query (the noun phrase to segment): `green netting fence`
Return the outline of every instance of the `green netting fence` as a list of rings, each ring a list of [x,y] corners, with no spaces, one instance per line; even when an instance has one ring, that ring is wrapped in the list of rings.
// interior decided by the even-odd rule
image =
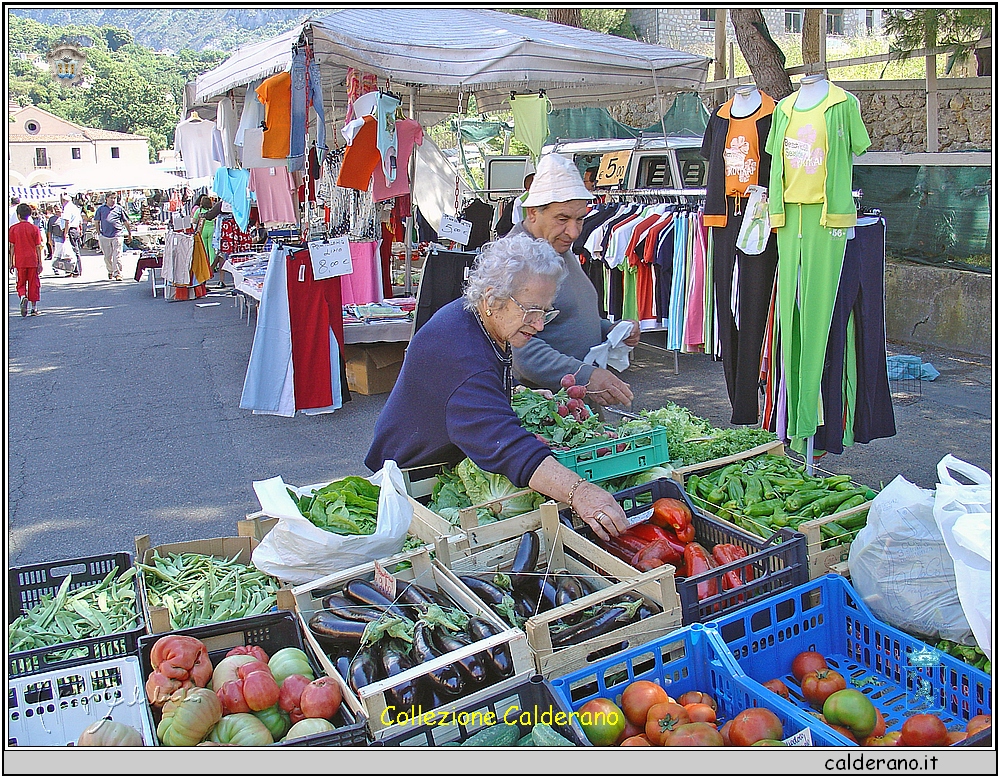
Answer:
[[[863,190],[862,205],[880,209],[886,220],[887,255],[916,262],[992,273],[992,174],[989,166],[855,165],[854,170],[854,188]]]

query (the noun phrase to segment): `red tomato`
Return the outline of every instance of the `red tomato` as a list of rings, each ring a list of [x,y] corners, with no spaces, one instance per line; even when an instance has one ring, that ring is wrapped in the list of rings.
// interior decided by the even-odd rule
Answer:
[[[943,722],[936,716],[932,714],[915,714],[906,720],[901,728],[902,740],[901,745],[919,747],[928,747],[941,746],[947,743],[947,730]]]
[[[732,720],[727,720],[718,731],[723,740],[725,746],[731,746],[733,745],[729,738],[729,732],[731,728],[732,724]]]
[[[716,711],[709,705],[702,703],[693,703],[684,706],[692,722],[703,722],[715,725],[716,717]]]
[[[886,723],[880,710],[876,707],[876,723],[875,727],[870,734],[869,737],[880,737],[886,733],[887,728]]]
[[[857,738],[851,730],[846,726],[834,724],[829,724],[830,727],[838,732],[849,740],[855,743],[859,742]]]
[[[623,711],[612,701],[605,698],[597,698],[584,704],[578,711],[578,720],[588,739],[594,746],[610,746],[616,742],[624,729],[626,720]]]
[[[783,729],[780,719],[772,711],[762,708],[751,708],[743,711],[733,718],[731,727],[728,733],[729,738],[733,746],[749,746],[758,741],[766,739],[781,740],[783,736]]]
[[[970,735],[992,726],[992,719],[991,715],[985,714],[979,714],[970,719],[966,726],[966,732]]]
[[[845,726],[851,731],[856,739],[862,739],[870,735],[874,730],[877,723],[877,710],[864,694],[855,689],[842,689],[831,694],[823,704],[823,714],[829,724]]]
[[[779,679],[772,679],[762,684],[764,687],[777,694],[785,699],[789,699],[789,691],[785,683]]]
[[[637,726],[644,726],[646,721],[648,711],[653,705],[668,702],[668,696],[665,690],[654,682],[642,680],[631,682],[622,693],[621,706],[627,719]]]
[[[897,731],[888,732],[881,736],[869,736],[860,744],[865,747],[893,747],[901,745],[901,733]]]
[[[683,706],[696,703],[709,705],[713,710],[717,710],[717,705],[714,699],[709,695],[700,691],[690,691],[680,695],[677,699],[677,703]]]
[[[654,705],[648,710],[645,731],[646,736],[654,746],[664,746],[666,737],[671,731],[684,724],[690,723],[690,718],[685,708],[679,704],[667,702]]]
[[[626,723],[625,728],[619,737],[617,743],[618,745],[622,745],[625,740],[638,735],[644,735],[645,729],[644,725],[637,725],[633,723],[626,717]]]
[[[692,722],[679,726],[667,734],[663,744],[668,747],[720,747],[725,745],[721,736],[713,725],[703,722]]]
[[[968,733],[964,731],[949,731],[947,737],[946,745],[951,746],[966,739]]]
[[[344,696],[339,685],[332,677],[322,677],[312,681],[301,693],[299,706],[306,718],[319,718],[331,721],[338,711]]]
[[[827,699],[835,692],[846,689],[846,681],[842,675],[836,671],[828,668],[821,668],[805,674],[800,680],[802,696],[809,704],[818,709],[822,709]]]
[[[796,680],[801,682],[803,677],[808,673],[818,669],[828,668],[826,660],[820,653],[812,651],[806,651],[800,653],[793,659],[791,671]]]
[[[652,743],[643,735],[635,735],[624,740],[620,745],[623,747],[651,747]]]

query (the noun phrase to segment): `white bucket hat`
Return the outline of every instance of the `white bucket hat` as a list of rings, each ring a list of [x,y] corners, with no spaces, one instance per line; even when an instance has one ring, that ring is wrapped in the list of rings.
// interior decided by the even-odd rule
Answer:
[[[543,206],[555,202],[566,202],[576,200],[592,200],[596,197],[587,190],[576,166],[572,161],[556,153],[550,153],[541,157],[537,165],[536,173],[523,207]]]

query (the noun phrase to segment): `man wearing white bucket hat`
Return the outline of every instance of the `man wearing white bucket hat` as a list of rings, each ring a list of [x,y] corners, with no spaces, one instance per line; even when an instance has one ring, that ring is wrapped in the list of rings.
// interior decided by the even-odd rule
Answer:
[[[525,345],[513,350],[513,367],[517,380],[529,386],[558,390],[563,376],[574,373],[578,384],[586,385],[588,397],[603,406],[632,404],[633,395],[629,385],[609,370],[584,363],[584,359],[592,347],[602,343],[615,324],[600,317],[596,290],[583,270],[580,262],[571,252],[572,243],[580,234],[588,202],[595,198],[586,187],[574,162],[552,152],[540,158],[524,207],[524,219],[511,229],[510,236],[524,233],[546,240],[562,258],[568,272],[554,300],[554,306],[561,313]],[[638,322],[633,322],[633,329],[624,343],[629,346],[638,345],[640,333]]]

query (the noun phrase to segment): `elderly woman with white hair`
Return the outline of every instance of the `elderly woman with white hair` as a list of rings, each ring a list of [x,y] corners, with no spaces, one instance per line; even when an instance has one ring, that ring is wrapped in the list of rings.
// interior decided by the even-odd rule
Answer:
[[[603,540],[618,534],[627,527],[623,510],[609,493],[556,462],[547,445],[525,429],[512,408],[512,349],[525,345],[559,314],[551,305],[567,270],[548,242],[521,235],[489,244],[470,273],[464,296],[441,308],[412,338],[397,381],[375,425],[374,436],[365,464],[375,472],[390,458],[404,469],[440,463],[456,464],[466,456],[487,472],[502,474],[518,487],[526,487],[568,504]]]

